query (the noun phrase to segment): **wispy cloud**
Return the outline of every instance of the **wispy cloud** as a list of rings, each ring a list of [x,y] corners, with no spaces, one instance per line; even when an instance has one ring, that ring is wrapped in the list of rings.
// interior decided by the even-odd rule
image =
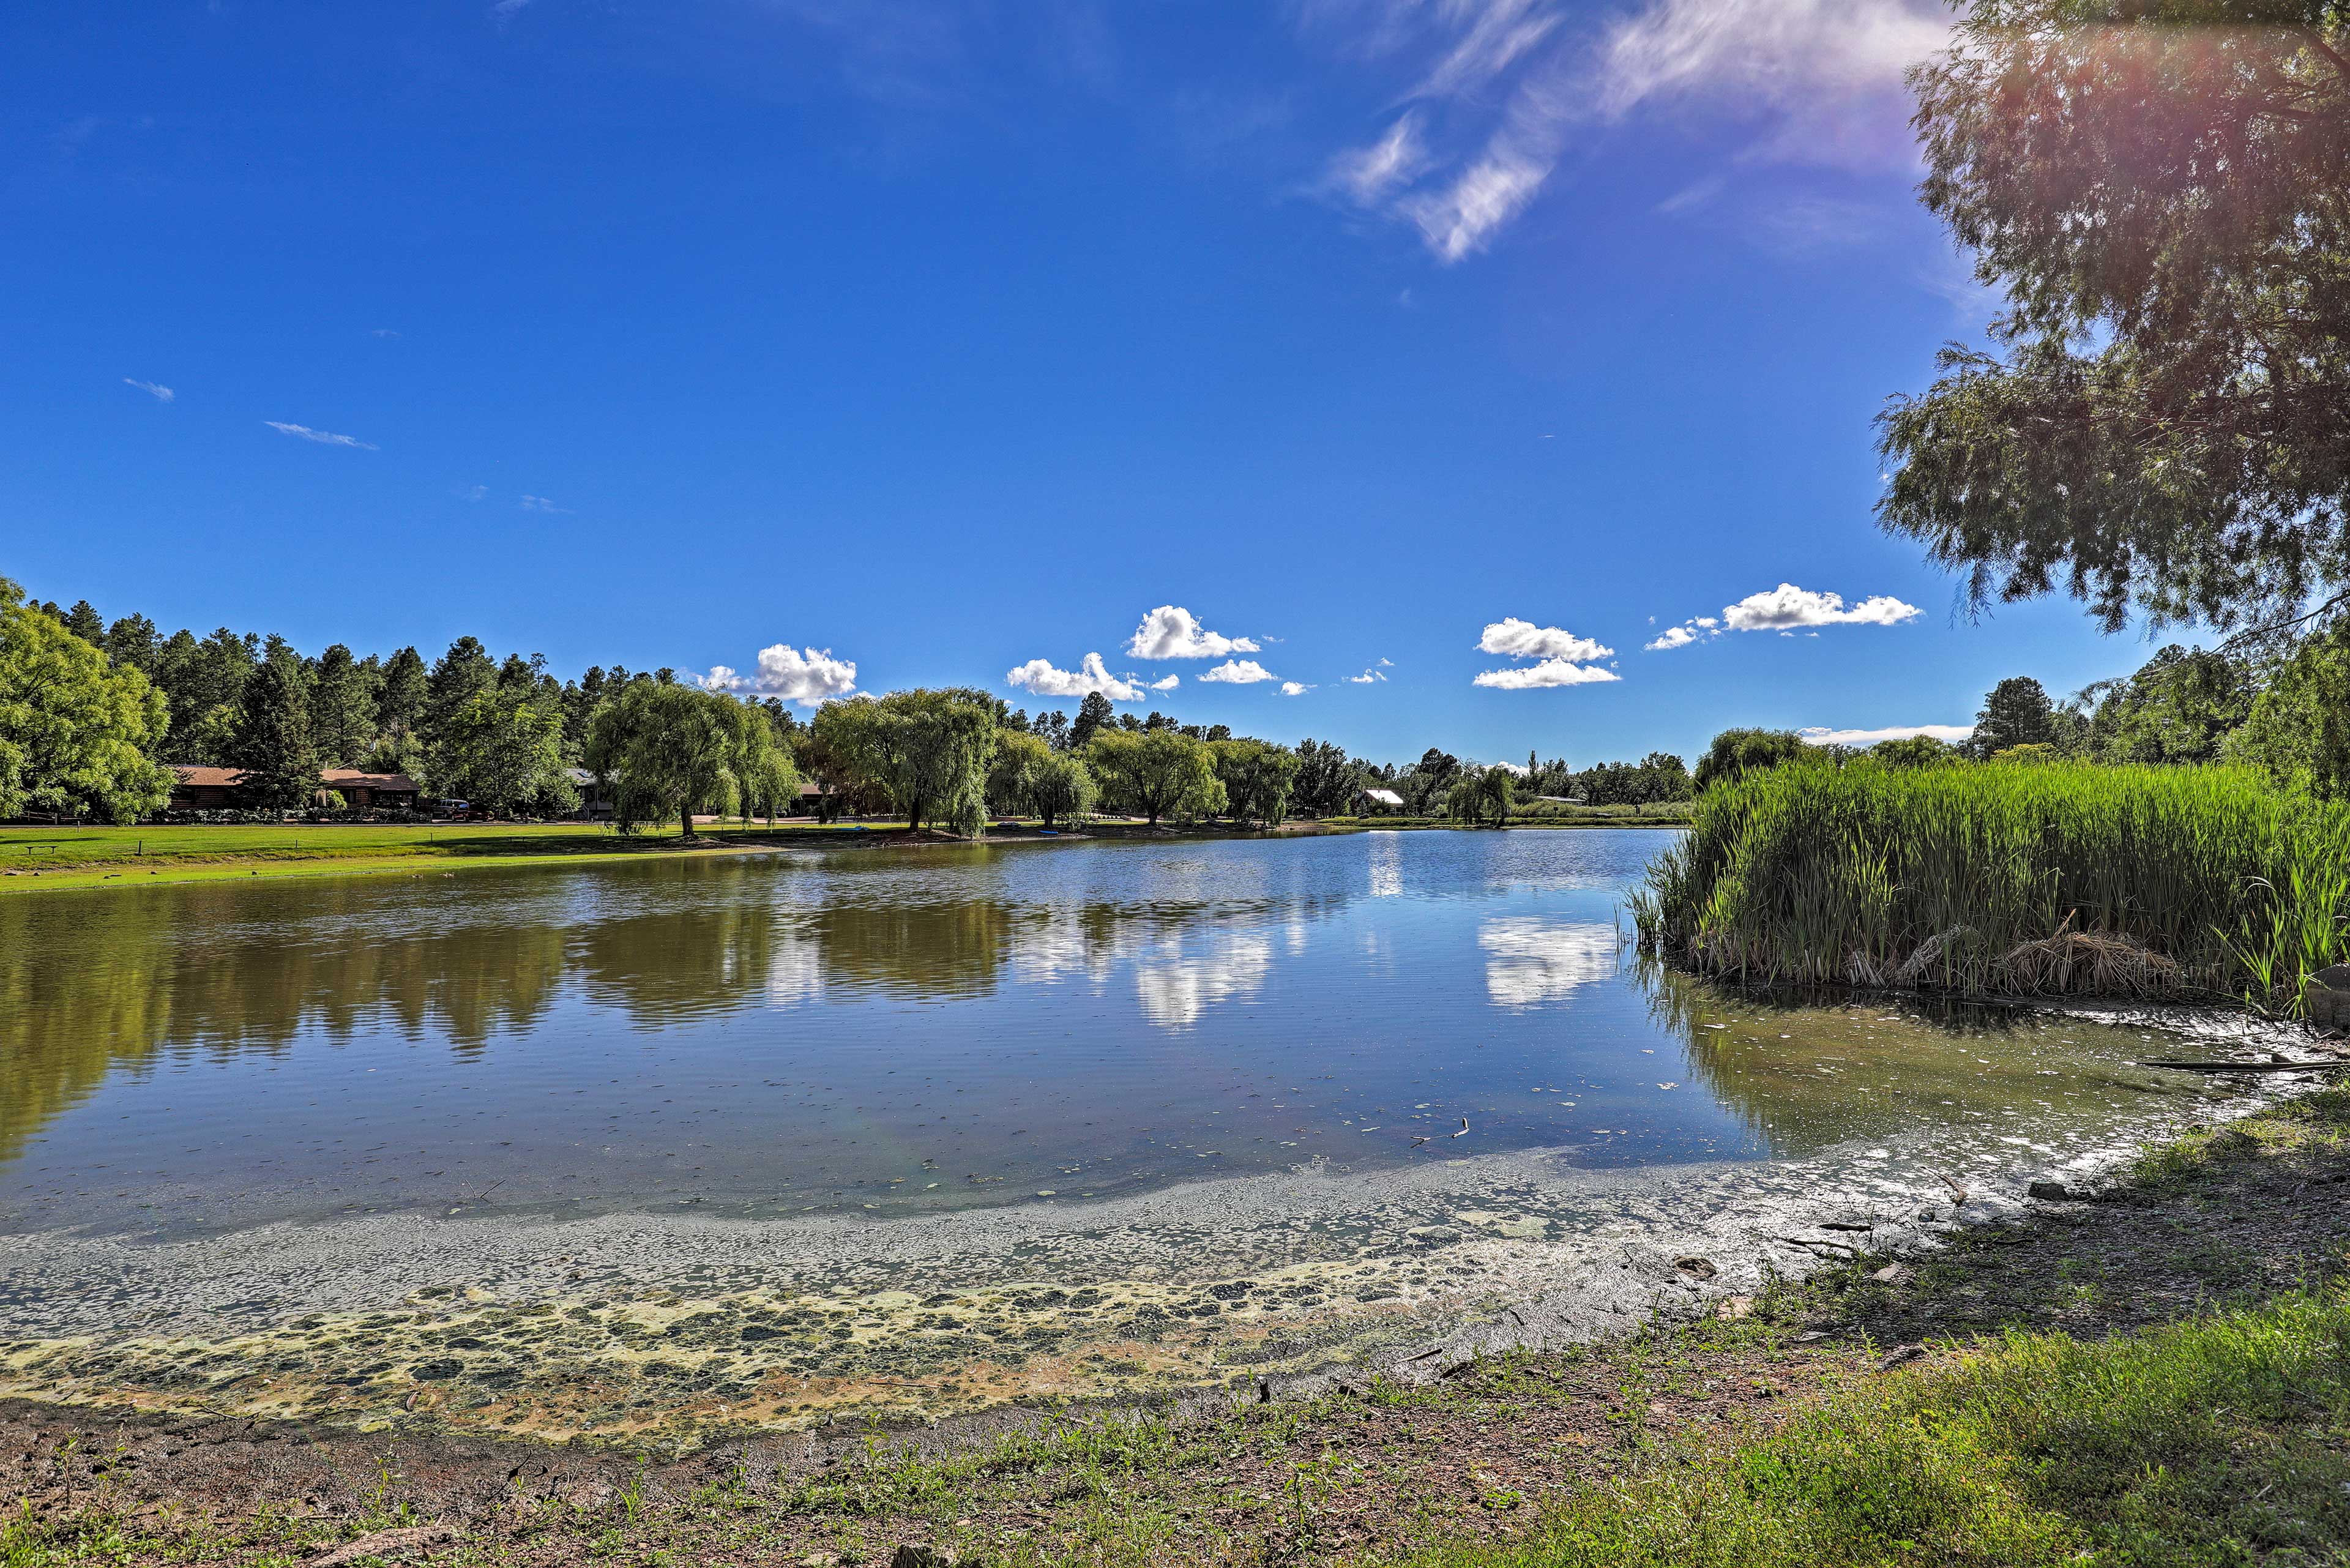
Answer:
[[[1279,689],[1281,694],[1286,697],[1297,697],[1313,689],[1311,686],[1293,680],[1288,680],[1282,683]]]
[[[715,666],[700,683],[709,690],[776,696],[809,707],[854,692],[857,666],[853,661],[834,659],[829,649],[796,649],[785,642],[760,650],[755,671],[745,677],[728,666]]]
[[[1326,172],[1326,185],[1356,204],[1368,209],[1382,204],[1396,190],[1412,182],[1427,166],[1430,159],[1420,141],[1420,118],[1413,112],[1399,116],[1378,140],[1366,147],[1343,150],[1332,157]]]
[[[1129,657],[1158,660],[1186,659],[1222,658],[1233,653],[1260,652],[1259,643],[1248,638],[1230,638],[1204,628],[1189,609],[1170,605],[1159,607],[1148,612],[1131,638],[1126,650]]]
[[[1970,738],[1973,727],[1967,725],[1924,724],[1868,729],[1833,729],[1823,727],[1807,728],[1797,732],[1804,742],[1815,745],[1866,746],[1887,741],[1911,738],[1922,735],[1954,744]]]
[[[1376,667],[1367,667],[1359,676],[1345,678],[1347,683],[1367,685],[1385,680],[1388,678]],[[1388,661],[1381,659],[1382,665]]]
[[[262,421],[265,425],[286,435],[317,443],[369,451],[381,450],[374,444],[348,435],[318,430],[300,424],[276,421]]]
[[[531,494],[523,494],[520,498],[520,508],[525,511],[553,514],[567,514],[571,509],[560,506],[548,498]]]
[[[1646,651],[1667,651],[1692,645],[1700,639],[1699,633],[1689,625],[1678,625],[1668,628],[1658,638],[1643,645]]]
[[[169,403],[175,400],[175,391],[170,387],[126,376],[123,379],[124,384],[144,391],[161,402]]]
[[[1077,697],[1097,691],[1116,701],[1142,701],[1146,688],[1135,681],[1107,672],[1101,654],[1089,651],[1076,672],[1060,669],[1042,658],[1035,659],[1006,672],[1006,684],[1039,696]]]
[[[1272,680],[1277,678],[1253,659],[1226,661],[1201,673],[1197,679],[1204,682],[1247,684]]]
[[[1390,69],[1399,58],[1418,64],[1378,135],[1328,160],[1321,191],[1350,205],[1412,223],[1439,261],[1455,264],[1485,248],[1546,186],[1571,142],[1648,114],[1672,113],[1736,120],[1746,132],[1736,160],[1877,168],[1913,159],[1901,75],[1947,40],[1950,16],[1939,0],[1650,0],[1604,26],[1575,26],[1566,0],[1309,0],[1297,8],[1307,36],[1336,45],[1339,54]],[[1664,203],[1667,212],[1705,204],[1720,194],[1721,183],[1703,181]],[[1849,232],[1851,213],[1837,225],[1798,228],[1805,237]]]
[[[1156,691],[1166,691],[1177,689],[1180,682],[1180,676],[1171,673],[1158,680],[1148,683],[1148,689]]]
[[[1913,157],[1903,74],[1947,42],[1951,22],[1950,9],[1936,0],[1652,0],[1608,29],[1598,49],[1598,108],[1609,119],[1619,119],[1644,107],[1695,107],[1710,114],[1742,113],[1759,123],[1760,138],[1747,147],[1746,157],[1860,166],[1902,165]]]
[[[489,493],[487,486],[483,483],[459,487],[456,493],[460,497],[468,501],[477,503],[484,500]]]

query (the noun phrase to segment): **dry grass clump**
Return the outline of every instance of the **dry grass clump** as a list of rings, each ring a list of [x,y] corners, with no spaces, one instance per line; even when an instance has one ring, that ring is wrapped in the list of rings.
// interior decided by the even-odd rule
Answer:
[[[2308,974],[2350,957],[2350,805],[2284,793],[2246,770],[1998,764],[1895,771],[1866,760],[1789,764],[1716,786],[1701,798],[1690,834],[1659,857],[1634,907],[1644,947],[1705,972],[1779,983],[1845,983],[1991,993],[2149,998],[2218,993],[2284,1011],[2296,1005]]]

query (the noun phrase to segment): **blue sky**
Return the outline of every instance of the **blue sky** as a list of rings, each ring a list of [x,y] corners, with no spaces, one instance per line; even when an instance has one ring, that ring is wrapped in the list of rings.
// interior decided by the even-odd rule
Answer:
[[[1889,393],[1923,387],[1943,340],[1978,337],[1991,306],[1916,202],[1899,71],[1939,38],[1944,13],[1911,0],[1295,0],[1285,5],[623,0],[93,4],[15,5],[0,20],[12,90],[0,102],[0,569],[38,597],[379,651],[472,633],[572,673],[591,663],[726,671],[795,697],[954,681],[1066,710],[1089,682],[1189,719],[1400,759],[1431,744],[1482,758],[1690,752],[1732,722],[1847,730],[1966,722],[1989,685],[2014,672],[2067,690],[2144,660],[2143,637],[2101,638],[2065,600],[1960,617],[1950,581],[1874,526],[1873,417]]]

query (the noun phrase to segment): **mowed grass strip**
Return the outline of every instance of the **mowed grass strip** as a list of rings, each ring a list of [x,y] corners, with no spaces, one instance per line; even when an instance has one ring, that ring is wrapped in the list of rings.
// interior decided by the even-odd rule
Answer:
[[[2341,1563],[2350,1552],[2350,1295],[2335,1288],[2092,1344],[2056,1334],[2011,1334],[1957,1365],[1845,1393],[1773,1436],[1714,1457],[1684,1456],[1648,1473],[1570,1495],[1523,1542],[1438,1549],[1409,1560],[1420,1568],[1838,1568],[1914,1563],[2194,1565]]]
[[[0,828],[0,872],[64,872],[99,867],[262,864],[276,862],[502,857],[673,852],[680,845],[674,832],[624,836],[605,825],[584,824],[230,825]],[[698,835],[721,841],[825,830],[812,822],[775,825],[703,825]]]

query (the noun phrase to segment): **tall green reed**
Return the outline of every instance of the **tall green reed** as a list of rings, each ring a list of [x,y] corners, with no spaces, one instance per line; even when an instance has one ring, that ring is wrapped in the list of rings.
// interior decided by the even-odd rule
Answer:
[[[1658,859],[1633,905],[1644,948],[1705,971],[1778,983],[1902,981],[1969,992],[2015,993],[2033,988],[2015,959],[2021,946],[2068,932],[2128,940],[2177,965],[2162,969],[2165,989],[2239,998],[2278,1010],[2295,1007],[2309,973],[2350,957],[2350,806],[2283,792],[2248,769],[1993,764],[1895,771],[1866,761],[1783,766],[1716,786],[1701,798],[1690,832]]]

